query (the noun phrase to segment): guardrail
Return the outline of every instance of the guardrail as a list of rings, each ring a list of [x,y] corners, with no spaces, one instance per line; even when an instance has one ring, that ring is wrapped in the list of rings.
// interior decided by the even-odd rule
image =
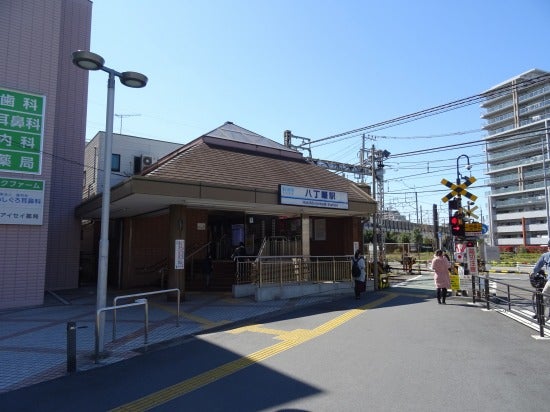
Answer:
[[[176,326],[180,327],[179,326],[180,314],[180,289],[175,288],[173,289],[168,289],[156,291],[146,292],[127,295],[116,296],[113,300],[113,323],[112,340],[114,341],[116,338],[116,309],[124,306],[117,304],[119,300],[140,297],[162,294],[177,292],[177,313]]]
[[[144,315],[145,313],[144,322],[144,343],[147,344],[148,332],[148,304],[147,299],[139,299],[132,303],[123,305],[108,307],[101,308],[96,311],[95,339],[95,360],[96,364],[99,360],[99,356],[100,326],[100,318],[103,312],[111,310],[115,310],[118,308],[124,308],[137,306],[144,305]]]
[[[545,306],[542,293],[532,288],[529,289],[507,283],[497,279],[492,278],[488,274],[484,275],[472,275],[472,295],[473,302],[485,300],[487,311],[494,307],[508,312],[514,316],[522,319],[531,323],[535,321],[538,326],[540,337],[544,337],[549,328],[546,324],[546,320],[544,313],[549,309]],[[505,291],[504,296],[491,295],[490,290],[490,283],[497,285],[497,290]]]

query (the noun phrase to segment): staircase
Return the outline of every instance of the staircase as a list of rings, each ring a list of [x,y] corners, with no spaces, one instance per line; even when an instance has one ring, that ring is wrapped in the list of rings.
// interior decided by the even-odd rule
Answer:
[[[186,271],[186,290],[191,291],[203,291],[207,290],[214,291],[231,291],[235,278],[235,263],[230,260],[218,260],[213,262],[213,271],[210,277],[210,285],[207,287],[206,277],[201,266],[195,267],[193,271]]]

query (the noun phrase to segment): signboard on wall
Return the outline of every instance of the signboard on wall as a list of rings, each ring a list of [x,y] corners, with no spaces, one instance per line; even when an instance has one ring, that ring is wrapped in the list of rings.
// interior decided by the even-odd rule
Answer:
[[[301,187],[285,185],[280,184],[279,187],[279,200],[280,204],[292,205],[309,207],[313,207],[337,209],[348,209],[348,194],[345,192],[339,192],[331,190],[315,188]]]
[[[43,221],[43,207],[45,182],[42,180],[33,180],[13,179],[0,177],[0,224],[23,225],[42,225]]]
[[[42,152],[44,128],[45,102],[45,96],[21,92],[0,87],[0,171],[11,173],[19,173],[40,174],[42,165]]]
[[[175,262],[174,269],[178,270],[179,269],[184,269],[185,257],[185,240],[183,239],[176,239],[175,242]]]

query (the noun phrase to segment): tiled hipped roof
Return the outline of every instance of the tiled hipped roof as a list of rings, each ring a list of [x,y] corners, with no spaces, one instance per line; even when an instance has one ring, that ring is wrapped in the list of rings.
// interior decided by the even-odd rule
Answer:
[[[254,146],[228,147],[226,142],[219,141],[220,145],[216,144],[216,139],[208,139],[204,136],[178,150],[160,161],[150,169],[146,170],[144,175],[166,180],[200,182],[208,185],[231,186],[247,189],[257,189],[277,191],[279,184],[323,189],[346,192],[350,201],[369,202],[375,201],[352,182],[327,170],[309,163],[295,154],[293,158],[285,155],[267,154],[254,150]]]

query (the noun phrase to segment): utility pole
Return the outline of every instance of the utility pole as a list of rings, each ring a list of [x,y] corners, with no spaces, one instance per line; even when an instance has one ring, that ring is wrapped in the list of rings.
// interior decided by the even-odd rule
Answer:
[[[377,228],[378,212],[377,209],[373,215],[373,272],[374,286],[374,290],[379,290],[378,258],[377,249],[378,248],[377,241],[377,235],[378,231]],[[376,200],[376,189],[375,156],[375,147],[376,146],[372,145],[371,155],[372,179],[372,188],[371,192],[374,200]]]
[[[419,219],[418,202],[418,194],[415,190],[415,196],[416,212],[416,222],[417,224],[419,223]]]
[[[364,156],[366,148],[365,147],[365,134],[363,134],[362,137],[362,146],[360,154],[360,162],[361,166],[365,166],[365,160]],[[365,175],[363,174],[361,174],[361,183],[365,183]]]

